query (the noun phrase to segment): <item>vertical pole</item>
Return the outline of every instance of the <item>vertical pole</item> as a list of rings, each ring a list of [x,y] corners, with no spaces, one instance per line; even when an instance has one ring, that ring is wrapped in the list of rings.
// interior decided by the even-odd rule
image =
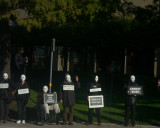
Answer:
[[[156,78],[157,77],[157,73],[158,63],[158,56],[157,58],[158,49],[155,49],[155,53],[154,62],[154,77]]]
[[[49,87],[49,93],[51,93],[52,81],[52,77],[53,63],[53,53],[55,50],[55,39],[53,39],[51,45],[51,53],[50,66],[50,74]]]
[[[69,72],[70,68],[69,69],[70,65],[70,48],[68,48],[67,61],[67,72]]]
[[[97,71],[97,67],[96,58],[96,53],[94,53],[94,73],[98,72]]]
[[[125,48],[125,54],[124,67],[124,75],[126,75],[127,71],[127,48]]]
[[[60,71],[60,55],[61,57],[60,52],[61,50],[59,46],[58,48],[58,53],[57,66],[57,71]]]

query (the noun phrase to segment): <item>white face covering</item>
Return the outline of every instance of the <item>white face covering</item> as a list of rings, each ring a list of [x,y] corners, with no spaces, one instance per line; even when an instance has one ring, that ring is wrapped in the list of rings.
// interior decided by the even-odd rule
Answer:
[[[8,79],[8,75],[9,74],[5,73],[3,75],[4,80],[7,80]]]
[[[65,78],[67,82],[73,82],[71,80],[71,76],[70,75],[66,75],[66,78]]]
[[[48,86],[44,86],[43,88],[43,92],[46,93],[48,92]]]
[[[135,76],[133,74],[130,79],[132,82],[135,82]]]
[[[95,82],[98,82],[99,78],[96,74],[95,78]]]
[[[22,82],[26,80],[26,77],[23,73],[21,76],[21,80]]]

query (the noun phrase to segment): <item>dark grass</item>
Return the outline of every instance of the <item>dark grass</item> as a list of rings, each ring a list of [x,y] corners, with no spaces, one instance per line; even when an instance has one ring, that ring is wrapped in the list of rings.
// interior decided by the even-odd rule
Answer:
[[[119,82],[115,80],[118,75],[104,75],[101,80],[103,91],[105,102],[105,107],[101,109],[101,116],[102,122],[106,123],[110,123],[123,124],[124,122],[124,107],[125,109],[124,100],[125,98],[123,94],[123,81],[119,75]],[[156,88],[154,79],[150,77],[139,76],[136,80],[144,86],[144,96],[139,97],[138,99],[138,103],[136,109],[136,123],[139,124],[152,125],[159,126],[160,124],[160,96],[155,90]],[[76,95],[76,103],[74,111],[74,120],[78,122],[86,122],[88,118],[88,107],[86,91],[87,82],[89,81],[89,74],[80,74],[81,88],[82,89],[77,90]],[[35,108],[34,108],[36,104],[32,101],[33,100],[36,101],[36,97],[38,92],[42,90],[43,85],[48,84],[48,79],[49,77],[47,73],[45,75],[42,71],[37,74],[36,76],[34,72],[32,75],[28,74],[30,81],[29,82],[32,89],[31,92],[31,96],[32,100],[28,100],[30,101],[29,102],[27,106],[27,120],[33,121],[36,117],[36,112]],[[64,79],[63,77],[64,73],[62,72],[53,75],[53,86],[52,90],[57,90],[55,91],[59,92],[58,89],[60,84]],[[17,111],[16,104],[17,103],[13,102],[10,107],[10,112],[9,116],[13,119],[17,119]],[[96,116],[94,113],[94,121],[96,121]],[[63,105],[59,104],[61,109],[62,111],[62,106]],[[30,79],[34,77],[34,79]]]

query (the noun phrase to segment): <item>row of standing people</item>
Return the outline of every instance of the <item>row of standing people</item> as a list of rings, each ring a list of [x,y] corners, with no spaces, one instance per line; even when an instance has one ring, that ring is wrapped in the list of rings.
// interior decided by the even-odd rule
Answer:
[[[9,108],[9,104],[10,104],[12,100],[12,96],[11,92],[15,89],[14,95],[16,99],[17,103],[17,108],[19,117],[17,121],[17,124],[22,123],[24,124],[26,119],[26,106],[28,102],[30,94],[29,87],[28,83],[26,81],[26,77],[23,73],[21,76],[21,82],[18,83],[16,87],[13,87],[11,82],[8,78],[8,74],[4,72],[3,77],[3,81],[2,79],[1,83],[8,83],[8,87],[4,88],[5,89],[0,89],[0,110],[2,114],[0,114],[0,122],[6,122],[7,120]],[[67,123],[67,109],[69,106],[69,112],[70,116],[69,117],[69,125],[73,125],[73,113],[75,102],[75,92],[76,88],[80,88],[80,84],[79,79],[80,78],[76,77],[76,83],[72,82],[71,77],[68,73],[67,75],[66,73],[65,80],[61,85],[60,90],[60,103],[63,104],[63,124],[66,125]],[[137,96],[135,95],[129,95],[128,86],[138,86],[135,81],[135,77],[136,76],[132,75],[129,81],[125,86],[126,101],[125,106],[125,125],[128,126],[129,113],[131,109],[132,118],[131,120],[132,122],[132,126],[135,126],[135,111],[137,100]],[[57,115],[59,115],[60,111],[59,106],[58,104],[51,105],[47,104],[43,104],[43,96],[44,93],[48,93],[48,88],[46,85],[43,89],[43,92],[38,95],[37,100],[40,103],[42,103],[45,111],[47,115],[49,114],[49,110],[55,110]],[[88,92],[88,96],[97,95],[102,95],[102,91],[92,92],[91,93],[90,89],[101,88],[101,86],[98,81],[98,79],[99,79],[97,75],[94,76],[94,81],[90,83],[89,84]],[[92,124],[93,108],[89,108],[88,121],[87,125],[88,125]],[[97,119],[98,125],[102,125],[101,124],[100,108],[96,108]],[[65,85],[69,85],[74,86],[74,88],[69,90],[65,89]],[[22,89],[28,89],[28,92],[24,93],[20,93],[21,88]],[[57,118],[57,125],[59,120]]]
[[[7,122],[8,115],[9,109],[9,104],[12,102],[13,98],[13,94],[15,97],[15,99],[17,103],[18,118],[17,123],[18,124],[22,123],[25,124],[26,116],[26,106],[28,102],[30,95],[30,91],[29,85],[26,81],[26,77],[23,73],[21,76],[21,82],[20,82],[14,87],[10,80],[8,78],[8,74],[6,73],[3,74],[3,81],[2,79],[1,83],[6,84],[7,82],[8,86],[6,87],[4,87],[0,89],[0,105],[1,103],[0,109],[0,113],[2,113],[0,116],[0,122]],[[72,82],[71,77],[68,73],[67,75],[66,73],[65,80],[60,87],[60,103],[63,104],[63,124],[66,125],[67,123],[67,110],[69,106],[69,115],[70,113],[69,120],[69,125],[73,125],[73,113],[75,102],[75,90],[78,88],[80,88],[80,84],[78,76],[76,78],[76,83]],[[57,115],[56,123],[59,124],[59,119],[60,109],[58,104],[44,104],[43,100],[44,98],[44,93],[48,93],[48,87],[46,86],[43,87],[43,92],[38,94],[37,98],[37,102],[42,104],[43,108],[44,108],[45,112],[49,119],[49,111],[54,109]],[[89,88],[95,88],[100,87],[100,84],[98,82],[98,76],[96,76],[96,80],[95,84],[91,82]],[[93,109],[89,109],[89,115],[88,117],[90,125],[92,123],[92,119]],[[101,124],[100,117],[100,109],[96,109],[96,111],[98,115],[98,122],[99,126]],[[68,90],[64,89],[64,85],[65,86],[68,85],[74,86],[73,90]],[[24,89],[28,89],[28,92],[27,92],[19,93],[21,92],[19,91]],[[91,93],[90,91],[89,95],[95,95],[99,93]],[[54,92],[55,95],[58,92]]]
[[[26,77],[23,73],[20,78],[22,80],[16,84],[16,86],[12,83],[8,77],[8,75],[9,74],[5,73],[3,75],[3,80],[1,81],[0,96],[0,122],[2,122],[6,123],[7,121],[8,116],[9,108],[10,103],[14,100],[16,100],[17,104],[18,116],[19,114],[17,123],[20,123],[22,120],[22,123],[25,123],[26,113],[26,106],[28,102],[30,94],[29,87],[28,83],[26,81]],[[24,93],[21,91],[25,89],[29,90],[25,93]]]

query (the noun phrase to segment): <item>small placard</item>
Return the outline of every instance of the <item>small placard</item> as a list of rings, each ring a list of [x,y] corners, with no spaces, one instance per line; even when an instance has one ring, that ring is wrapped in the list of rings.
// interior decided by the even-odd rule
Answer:
[[[74,91],[74,85],[63,85],[63,90],[70,91]]]
[[[93,88],[95,89],[90,89],[90,92],[97,92],[102,91],[101,88]]]
[[[95,96],[89,96],[89,108],[99,108],[104,107],[103,95],[99,95]]]
[[[129,86],[128,89],[129,93],[130,91],[129,95],[143,95],[143,87],[141,86]]]
[[[56,104],[57,102],[57,94],[44,94],[44,103],[47,104]]]
[[[25,89],[18,89],[18,94],[20,95],[24,94],[28,94],[29,93],[29,89],[27,88]]]
[[[9,88],[9,84],[7,83],[1,83],[0,85],[0,89],[5,89]]]

